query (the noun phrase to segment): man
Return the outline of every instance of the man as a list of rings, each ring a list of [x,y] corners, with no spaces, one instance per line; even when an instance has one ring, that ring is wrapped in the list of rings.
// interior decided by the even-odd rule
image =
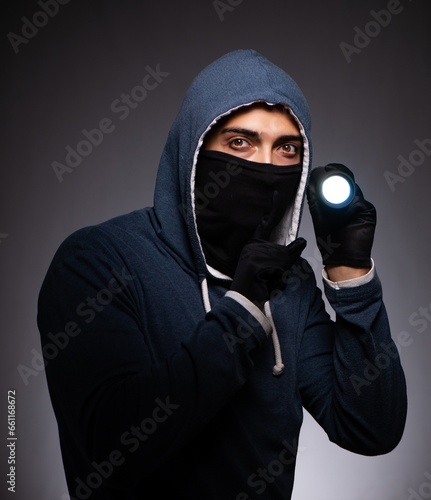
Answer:
[[[157,498],[206,499],[289,499],[293,488],[296,451],[304,406],[334,442],[353,452],[371,456],[392,451],[402,436],[406,413],[405,381],[396,347],[392,341],[381,293],[381,286],[370,256],[375,224],[375,208],[365,200],[358,186],[353,203],[341,213],[330,212],[319,200],[318,185],[326,170],[347,170],[339,164],[313,170],[310,179],[311,149],[309,110],[304,96],[289,76],[255,51],[241,50],[227,54],[207,67],[194,79],[168,137],[160,162],[153,206],[74,233],[58,248],[40,292],[38,320],[44,352],[47,358],[46,375],[58,424],[64,465],[71,498],[142,500],[157,492]],[[300,256],[306,241],[297,237],[304,197],[308,183],[308,200],[324,265],[324,290],[336,313],[336,322],[330,321],[310,267]],[[363,371],[384,357],[385,364],[370,381]],[[49,356],[51,343],[57,344],[58,354]]]

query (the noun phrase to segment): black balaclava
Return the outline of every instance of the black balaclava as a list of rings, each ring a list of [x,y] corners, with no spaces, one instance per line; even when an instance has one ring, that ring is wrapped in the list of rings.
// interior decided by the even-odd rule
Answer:
[[[277,222],[281,220],[286,211],[292,204],[300,181],[302,168],[301,163],[287,166],[281,166],[249,161],[223,152],[202,150],[199,154],[196,170],[195,185],[195,204],[197,227],[206,260],[210,266],[228,276],[233,277],[242,248],[251,237],[264,216],[272,211],[274,191],[278,191],[282,203],[276,218]]]

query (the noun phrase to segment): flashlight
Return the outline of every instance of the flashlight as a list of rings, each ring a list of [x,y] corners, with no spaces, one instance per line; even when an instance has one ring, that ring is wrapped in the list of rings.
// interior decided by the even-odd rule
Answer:
[[[343,208],[350,204],[355,195],[355,183],[352,177],[343,171],[336,170],[338,171],[328,171],[320,183],[320,195],[323,202],[327,205],[334,208]]]

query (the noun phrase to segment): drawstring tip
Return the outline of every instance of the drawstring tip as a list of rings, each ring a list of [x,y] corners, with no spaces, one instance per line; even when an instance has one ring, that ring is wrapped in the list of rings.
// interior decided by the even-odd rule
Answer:
[[[273,375],[278,376],[282,374],[284,370],[284,364],[282,363],[279,365],[274,365],[273,370]]]

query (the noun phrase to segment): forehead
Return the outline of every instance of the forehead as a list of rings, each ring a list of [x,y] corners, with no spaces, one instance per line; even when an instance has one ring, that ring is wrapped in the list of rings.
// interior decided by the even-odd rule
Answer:
[[[270,129],[275,132],[280,131],[280,133],[299,134],[299,129],[295,120],[287,108],[281,105],[270,105],[263,103],[256,103],[256,104],[245,106],[222,118],[211,130],[211,134],[216,134],[221,132],[228,127],[240,127],[249,129],[258,132],[264,129]]]

